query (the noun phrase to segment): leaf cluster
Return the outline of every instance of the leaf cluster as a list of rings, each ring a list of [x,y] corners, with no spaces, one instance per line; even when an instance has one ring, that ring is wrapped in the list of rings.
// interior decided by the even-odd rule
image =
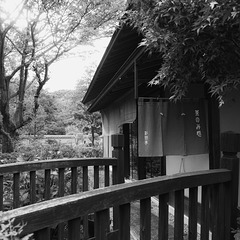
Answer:
[[[138,0],[134,2],[132,10],[129,11],[128,22],[142,33],[144,38],[141,44],[145,46],[150,52],[156,51],[161,53],[164,61],[156,76],[150,83],[157,84],[169,88],[172,94],[172,98],[179,99],[185,96],[190,82],[202,82],[210,87],[210,93],[218,95],[220,101],[225,92],[229,89],[238,87],[240,80],[240,71],[239,67],[240,61],[240,3],[235,0],[164,0],[160,1],[152,0],[148,1]]]
[[[24,227],[26,224],[21,223],[21,224],[14,225],[14,220],[15,220],[14,218],[10,220],[5,222],[0,221],[0,239],[3,240],[18,240],[22,239],[23,240],[27,240],[31,239],[32,234],[30,235],[28,235],[22,238],[19,237],[20,233],[22,232]]]

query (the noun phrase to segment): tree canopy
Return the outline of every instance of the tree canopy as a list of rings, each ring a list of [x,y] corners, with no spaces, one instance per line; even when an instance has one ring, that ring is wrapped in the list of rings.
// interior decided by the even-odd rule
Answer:
[[[154,0],[133,0],[132,7],[128,14],[128,23],[135,27],[143,34],[144,38],[141,44],[147,47],[149,51],[157,51],[161,53],[164,61],[156,76],[150,83],[153,84],[159,84],[165,87],[169,87],[172,94],[172,98],[175,100],[185,96],[190,82],[202,82],[208,86],[211,93],[217,95],[220,103],[222,103],[224,94],[231,88],[238,88],[240,80],[240,2],[236,0]]]
[[[99,0],[63,0],[59,1],[27,0],[18,0],[14,1],[2,0],[0,6],[0,134],[3,140],[3,152],[10,152],[13,150],[12,139],[20,128],[32,121],[39,108],[39,96],[44,86],[49,79],[49,68],[52,63],[65,55],[72,49],[80,44],[84,44],[111,32],[123,10],[124,6],[121,1]],[[35,87],[32,103],[28,110],[31,109],[32,114],[25,114],[26,106],[26,92],[31,85]],[[15,104],[9,103],[13,98]]]

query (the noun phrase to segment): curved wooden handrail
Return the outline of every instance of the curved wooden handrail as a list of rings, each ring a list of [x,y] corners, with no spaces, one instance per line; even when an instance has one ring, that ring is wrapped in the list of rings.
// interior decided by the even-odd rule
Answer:
[[[0,174],[9,173],[21,172],[30,171],[34,171],[47,169],[62,168],[78,167],[83,166],[92,166],[109,165],[116,166],[117,164],[117,159],[113,158],[72,158],[70,159],[63,159],[45,160],[26,162],[13,163],[0,165]]]
[[[22,235],[30,233],[49,227],[54,224],[58,224],[67,221],[75,219],[90,213],[102,211],[111,207],[128,204],[136,200],[146,199],[152,196],[161,195],[175,191],[180,191],[184,189],[189,189],[201,186],[206,186],[229,183],[231,180],[231,171],[222,169],[212,170],[195,172],[179,174],[171,176],[164,176],[128,183],[116,185],[101,189],[97,189],[87,192],[83,192],[60,198],[34,204],[5,212],[1,214],[1,219],[6,220],[14,218],[16,223],[23,222],[27,223]]]

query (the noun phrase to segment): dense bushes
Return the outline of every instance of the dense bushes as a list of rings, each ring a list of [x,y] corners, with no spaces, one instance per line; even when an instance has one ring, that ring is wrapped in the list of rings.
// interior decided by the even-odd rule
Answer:
[[[25,140],[18,143],[16,147],[16,151],[12,153],[0,153],[0,163],[11,163],[15,162],[39,160],[50,159],[73,158],[97,157],[102,157],[103,153],[101,144],[99,144],[92,147],[87,147],[83,145],[79,145],[63,144],[56,142],[58,141],[50,140],[44,142],[41,140]]]
[[[44,142],[40,140],[28,140],[19,142],[16,148],[15,152],[8,154],[4,154],[0,153],[0,163],[2,164],[18,162],[34,161],[51,159],[74,158],[99,157],[102,157],[102,150],[100,145],[93,147],[86,147],[77,145],[73,145],[61,144],[55,141]],[[30,185],[30,176],[28,172],[24,172],[20,174],[20,198],[21,206],[28,205],[30,202],[30,195],[29,191]],[[4,177],[4,192],[3,196],[4,200],[4,210],[12,209],[13,205],[13,194],[12,190],[13,182],[13,178],[12,174],[5,174]],[[40,201],[44,199],[44,171],[36,171],[36,200]],[[57,197],[58,191],[58,170],[56,169],[51,171],[51,198]],[[64,179],[65,177],[65,193],[69,194],[71,190],[71,173],[70,169],[66,169]],[[79,176],[81,176],[81,168],[77,170],[79,171]],[[82,179],[78,178],[80,187]]]

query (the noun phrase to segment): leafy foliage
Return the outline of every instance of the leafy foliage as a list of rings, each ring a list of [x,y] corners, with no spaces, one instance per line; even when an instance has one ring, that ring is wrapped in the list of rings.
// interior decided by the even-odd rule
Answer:
[[[22,238],[19,237],[20,233],[22,232],[25,225],[26,224],[22,224],[14,225],[14,219],[11,219],[11,220],[4,222],[0,221],[0,239],[3,240],[27,240],[31,238],[32,234],[30,235],[28,235]],[[0,214],[1,216],[1,211]]]
[[[51,159],[74,158],[99,157],[103,155],[101,146],[89,147],[82,147],[63,144],[58,143],[54,141],[49,142],[48,144],[43,142],[43,140],[36,140],[32,139],[31,142],[21,141],[18,145],[17,152],[9,154],[0,154],[0,160],[1,164],[10,163],[23,162],[37,160]],[[20,174],[20,198],[21,206],[24,206],[30,204],[30,176],[28,172],[24,172]],[[8,210],[13,208],[13,193],[12,189],[13,185],[13,174],[5,174],[4,177],[4,192],[3,196],[4,202],[4,210]],[[44,198],[45,180],[44,171],[36,171],[36,200],[41,202]],[[54,198],[58,196],[58,169],[51,171],[50,191],[51,195],[50,198]],[[71,173],[70,169],[66,169],[64,174],[65,184],[65,193],[70,194],[71,192]],[[78,169],[79,173],[79,186],[81,186],[82,177],[81,169]],[[79,187],[79,191],[81,190]]]
[[[133,1],[132,10],[129,11],[127,20],[131,25],[135,27],[143,34],[144,38],[141,44],[147,47],[150,52],[156,51],[161,53],[164,61],[156,76],[150,83],[153,84],[159,84],[165,87],[169,87],[172,94],[172,98],[179,99],[185,95],[187,91],[189,83],[193,81],[198,82],[202,82],[208,85],[212,94],[217,94],[221,103],[223,94],[227,92],[229,88],[238,88],[240,80],[240,71],[239,67],[240,61],[240,30],[240,3],[235,0],[181,0],[165,0],[161,1],[153,0],[148,1],[140,0]]]
[[[66,134],[65,128],[64,121],[59,115],[59,111],[61,111],[61,109],[57,104],[55,95],[43,90],[40,97],[39,98],[39,108],[35,116],[32,116],[32,121],[21,128],[18,132],[20,134],[39,136],[42,136],[47,134],[50,135],[62,135]],[[33,96],[32,94],[28,94],[30,95],[26,95],[26,110],[24,111],[25,115],[28,115],[27,111],[31,110],[31,100]]]

